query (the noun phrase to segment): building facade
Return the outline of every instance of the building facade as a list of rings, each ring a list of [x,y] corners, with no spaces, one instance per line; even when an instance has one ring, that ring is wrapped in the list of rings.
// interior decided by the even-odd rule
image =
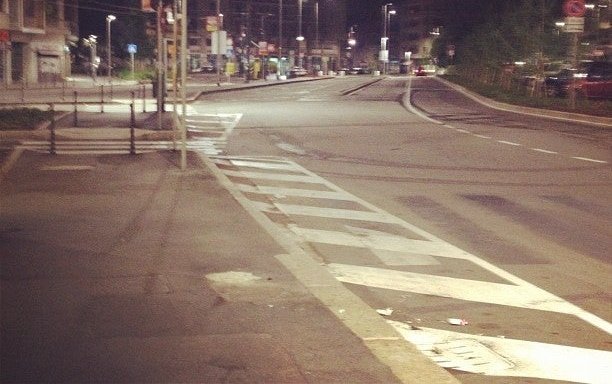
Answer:
[[[0,83],[6,86],[17,83],[28,84],[59,81],[71,74],[71,65],[70,46],[78,41],[78,0],[0,0]]]
[[[213,44],[213,34],[216,29],[221,28],[227,32],[227,42],[224,53],[225,60],[239,64],[254,58],[277,60],[282,56],[286,67],[301,66],[311,70],[336,70],[341,64],[343,47],[346,43],[346,0],[327,1],[319,0],[198,0],[192,2],[190,21],[190,52],[201,52],[202,58],[211,63],[216,63],[216,50]],[[198,49],[191,44],[199,40]],[[217,7],[222,16],[217,18]]]

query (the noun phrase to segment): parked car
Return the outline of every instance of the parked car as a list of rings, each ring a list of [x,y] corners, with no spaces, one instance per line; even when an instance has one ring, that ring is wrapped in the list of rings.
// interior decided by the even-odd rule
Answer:
[[[612,99],[612,62],[593,62],[589,67],[586,77],[581,81],[580,85],[577,89],[577,95],[584,97],[598,99]]]
[[[369,68],[357,67],[352,67],[348,72],[348,74],[356,75],[359,74],[371,74],[371,70]]]
[[[583,81],[586,76],[586,71],[580,71],[577,69],[574,68],[570,69],[563,69],[554,75],[546,76],[544,82],[547,95],[552,96],[563,97],[567,95],[572,84],[572,82],[575,82],[574,86],[577,87],[579,82]]]
[[[415,71],[415,75],[418,76],[423,76],[434,75],[436,71],[436,69],[435,65],[419,65]]]
[[[290,78],[294,78],[306,76],[308,73],[306,69],[302,67],[299,67],[295,66],[297,67],[293,67],[289,70],[288,77]]]

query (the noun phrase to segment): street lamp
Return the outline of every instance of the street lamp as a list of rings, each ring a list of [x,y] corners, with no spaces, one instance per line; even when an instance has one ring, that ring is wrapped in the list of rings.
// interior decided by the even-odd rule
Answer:
[[[303,0],[298,0],[298,13],[299,11],[298,20],[298,37],[297,35],[296,39],[298,42],[298,67],[302,67],[303,63],[302,62],[302,53],[301,51],[302,41],[304,41],[304,37],[302,34],[302,18]]]
[[[89,35],[88,39],[84,39],[84,43],[90,48],[90,59],[91,75],[93,80],[95,81],[96,80],[97,70],[97,48],[96,50],[97,42],[97,36],[95,35]]]
[[[390,22],[390,16],[396,14],[396,11],[388,8],[393,5],[392,3],[388,3],[382,6],[383,22],[383,36],[381,40],[381,48],[380,59],[383,63],[383,74],[386,73],[387,64],[389,60],[388,33],[388,29]]]
[[[111,14],[112,15],[107,15],[106,19],[107,33],[107,65],[108,63],[107,74],[109,83],[111,83],[111,71],[112,67],[111,48],[111,22],[117,19],[116,18],[115,16]]]

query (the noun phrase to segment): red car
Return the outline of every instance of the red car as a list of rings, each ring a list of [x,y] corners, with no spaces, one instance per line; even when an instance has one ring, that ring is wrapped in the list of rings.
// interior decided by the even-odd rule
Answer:
[[[590,66],[586,77],[580,83],[576,90],[578,95],[588,98],[599,99],[612,99],[612,62],[593,62]]]

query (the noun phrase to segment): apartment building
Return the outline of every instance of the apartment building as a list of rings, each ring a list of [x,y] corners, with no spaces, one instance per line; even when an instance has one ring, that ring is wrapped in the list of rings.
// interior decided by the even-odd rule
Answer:
[[[27,84],[51,82],[60,80],[71,73],[70,45],[78,42],[78,0],[0,0],[0,83],[6,86],[18,83]]]

